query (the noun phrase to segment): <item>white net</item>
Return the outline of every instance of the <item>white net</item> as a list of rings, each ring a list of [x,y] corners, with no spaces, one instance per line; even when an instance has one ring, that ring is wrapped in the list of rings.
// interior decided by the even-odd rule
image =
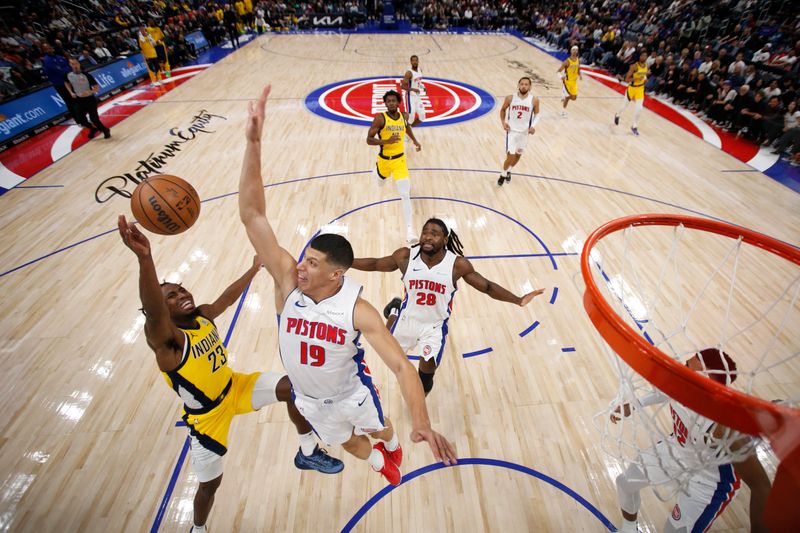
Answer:
[[[800,403],[800,304],[800,266],[739,240],[680,226],[632,226],[599,239],[589,256],[593,280],[606,301],[629,326],[666,355],[722,383],[749,394],[797,408]],[[662,500],[672,497],[678,490],[685,490],[690,481],[713,476],[717,466],[738,461],[754,451],[753,439],[713,423],[663,394],[612,352],[611,356],[621,384],[617,395],[606,410],[595,415],[595,424],[601,432],[603,449],[627,466],[637,465]]]

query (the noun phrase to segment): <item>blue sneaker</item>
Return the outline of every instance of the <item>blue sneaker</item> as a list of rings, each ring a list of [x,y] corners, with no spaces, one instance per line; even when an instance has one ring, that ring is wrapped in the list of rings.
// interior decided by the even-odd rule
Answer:
[[[636,127],[632,127],[631,129],[632,133],[636,136],[638,136],[640,135],[638,129]]]
[[[342,461],[328,455],[328,453],[317,445],[311,455],[305,456],[299,448],[294,460],[294,463],[297,468],[303,470],[315,470],[321,473],[328,474],[335,474],[340,472],[344,469],[344,465]]]

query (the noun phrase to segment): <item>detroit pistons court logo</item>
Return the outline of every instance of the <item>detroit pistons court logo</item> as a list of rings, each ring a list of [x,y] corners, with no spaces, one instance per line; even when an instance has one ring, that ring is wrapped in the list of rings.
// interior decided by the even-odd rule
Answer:
[[[400,88],[401,77],[382,77],[362,78],[337,82],[315,90],[306,97],[305,105],[313,113],[328,119],[349,124],[364,126],[370,125],[375,114],[387,111],[382,98],[387,91],[394,90],[401,94],[401,100],[406,96]],[[494,98],[483,89],[463,83],[439,78],[423,78],[424,91],[421,98],[426,114],[426,120],[418,126],[441,126],[473,119],[482,116],[494,107]],[[406,112],[406,105],[402,100],[399,108]]]

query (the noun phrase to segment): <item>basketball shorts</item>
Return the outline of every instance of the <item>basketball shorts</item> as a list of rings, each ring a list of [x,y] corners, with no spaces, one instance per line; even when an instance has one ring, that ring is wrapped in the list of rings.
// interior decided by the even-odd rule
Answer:
[[[578,92],[577,87],[577,80],[563,80],[562,93],[562,97],[573,96],[577,96]]]
[[[645,91],[644,85],[636,87],[631,85],[626,89],[626,97],[631,101],[639,100],[643,100]]]
[[[254,411],[254,402],[259,407],[276,400],[274,396],[275,386],[282,375],[270,372],[245,374],[234,372],[229,389],[221,403],[207,413],[195,414],[184,411],[183,418],[189,428],[192,466],[200,482],[206,482],[216,478],[223,473],[223,456],[227,451],[227,437],[234,416]],[[271,397],[270,401],[263,399]]]
[[[526,147],[529,135],[527,131],[523,132],[509,131],[506,135],[506,153],[511,154],[522,154]]]
[[[153,57],[151,58],[146,58],[146,63],[148,68],[151,72],[156,73],[159,71],[159,58],[157,57]]]
[[[377,388],[368,380],[370,384],[361,383],[351,392],[334,398],[318,399],[296,393],[294,400],[298,410],[309,423],[319,438],[325,443],[330,446],[348,441],[352,435],[364,435],[371,434],[384,429],[384,417]]]
[[[408,91],[406,94],[406,98],[405,105],[409,123],[413,122],[417,116],[422,123],[426,118],[426,113],[422,99],[418,93]]]
[[[401,312],[392,329],[392,334],[406,353],[413,349],[418,348],[418,354],[420,358],[427,361],[433,359],[437,367],[440,364],[444,349],[448,330],[447,319],[433,324],[419,321],[408,315]]]
[[[730,503],[740,488],[740,478],[735,473],[731,464],[724,464],[693,474],[684,491],[678,491],[677,501],[667,519],[676,530],[683,528],[687,531],[705,531]],[[646,451],[642,458],[647,470],[647,478],[657,483],[676,478],[674,474],[683,470],[669,457],[670,451],[664,441],[655,446],[655,454],[649,455]]]
[[[392,177],[394,181],[399,181],[404,179],[408,179],[409,175],[405,154],[403,152],[399,157],[393,156],[384,156],[378,155],[376,164],[378,174],[381,178],[386,179]],[[393,159],[389,159],[389,157],[396,157]]]

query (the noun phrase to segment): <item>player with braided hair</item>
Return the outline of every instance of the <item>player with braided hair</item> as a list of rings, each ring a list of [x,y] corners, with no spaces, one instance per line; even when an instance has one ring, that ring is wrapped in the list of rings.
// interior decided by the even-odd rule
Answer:
[[[424,224],[418,245],[397,249],[392,255],[380,258],[360,258],[353,261],[352,268],[357,270],[387,272],[401,270],[405,291],[404,299],[395,298],[384,312],[388,319],[387,326],[406,352],[416,347],[420,348],[419,374],[426,395],[432,390],[434,374],[441,361],[448,329],[448,322],[452,307],[453,296],[457,289],[457,281],[462,278],[470,285],[494,299],[525,306],[536,296],[542,294],[545,289],[539,289],[519,297],[496,283],[486,279],[474,269],[470,261],[463,257],[463,245],[454,231],[448,229],[445,223],[437,218],[431,218]]]

